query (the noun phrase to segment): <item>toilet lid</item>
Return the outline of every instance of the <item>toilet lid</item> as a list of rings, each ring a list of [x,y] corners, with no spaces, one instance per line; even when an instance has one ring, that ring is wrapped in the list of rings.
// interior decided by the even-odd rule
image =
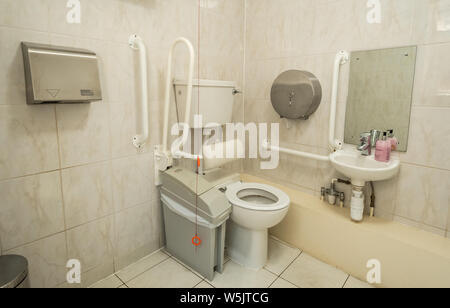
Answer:
[[[227,187],[226,195],[230,203],[236,206],[252,210],[261,211],[275,211],[283,209],[289,206],[290,202],[290,199],[286,193],[274,187],[268,185],[256,183],[242,183],[238,182]]]

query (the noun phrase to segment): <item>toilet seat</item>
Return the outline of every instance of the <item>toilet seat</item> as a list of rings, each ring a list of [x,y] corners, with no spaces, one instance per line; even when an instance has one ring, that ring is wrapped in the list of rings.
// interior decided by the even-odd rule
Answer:
[[[256,183],[243,183],[240,182],[229,185],[227,188],[226,195],[230,203],[236,206],[246,209],[257,211],[278,211],[286,208],[290,205],[290,200],[286,193],[278,189],[268,185]]]

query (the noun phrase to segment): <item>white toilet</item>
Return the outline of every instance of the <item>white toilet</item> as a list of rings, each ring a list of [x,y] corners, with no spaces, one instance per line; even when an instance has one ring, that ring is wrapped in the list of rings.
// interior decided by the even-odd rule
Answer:
[[[253,183],[245,183],[239,182],[227,186],[226,195],[233,208],[226,235],[227,251],[230,258],[235,262],[251,269],[260,269],[266,264],[268,253],[268,229],[280,223],[284,218],[288,211],[290,203],[290,199],[283,191],[268,185]]]
[[[287,213],[290,202],[289,197],[283,192],[271,186],[260,184],[236,182],[240,175],[236,176],[229,185],[227,181],[220,184],[226,186],[226,196],[233,207],[231,217],[227,226],[226,242],[228,256],[235,262],[252,269],[260,269],[266,264],[268,252],[268,229],[280,223]],[[198,113],[202,115],[203,124],[212,123],[219,126],[232,122],[235,87],[234,82],[203,80],[194,80],[193,102],[199,100],[200,111],[192,103],[190,126],[195,128],[194,114]],[[210,158],[204,156],[201,165],[202,169],[209,181],[221,181],[222,173],[219,168],[227,163],[238,159]],[[187,92],[187,81],[175,81],[176,90],[180,113],[178,118],[183,118]],[[245,149],[244,145],[238,140],[232,140],[223,143],[223,151],[229,147],[233,149]],[[203,145],[203,152],[211,152],[210,145]],[[230,177],[225,177],[228,181]]]

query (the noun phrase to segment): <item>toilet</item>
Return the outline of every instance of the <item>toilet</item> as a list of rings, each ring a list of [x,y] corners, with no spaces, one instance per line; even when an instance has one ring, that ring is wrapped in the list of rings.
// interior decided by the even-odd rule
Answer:
[[[226,192],[226,196],[232,207],[231,219],[228,223],[227,228],[226,240],[228,256],[235,262],[248,268],[257,270],[261,268],[266,264],[268,255],[268,229],[275,226],[281,222],[287,214],[290,204],[290,200],[287,194],[280,190],[271,186],[257,183],[246,183],[238,182],[227,186]]]
[[[221,158],[204,156],[201,161],[200,168],[203,180],[209,183],[215,182],[225,194],[232,208],[231,216],[227,223],[225,242],[228,256],[235,262],[251,269],[261,269],[267,261],[268,251],[268,229],[280,223],[287,214],[290,203],[289,197],[279,189],[263,184],[237,182],[240,177],[237,173],[232,177],[224,176],[225,172],[221,167],[240,158],[225,158],[222,154]],[[190,127],[198,127],[199,124],[195,122],[194,117],[196,113],[202,115],[203,124],[210,123],[204,127],[221,126],[232,122],[235,88],[235,83],[227,81],[193,80],[194,89],[192,101],[199,101],[199,111],[192,103],[191,112]],[[174,81],[178,100],[178,109],[182,112],[178,115],[179,119],[184,117],[183,111],[186,107],[185,103],[188,90],[186,81]],[[223,142],[220,148],[227,153],[235,149],[244,150],[246,146],[236,139]],[[214,149],[213,145],[203,144],[202,153],[211,153]],[[199,162],[195,161],[196,169]]]

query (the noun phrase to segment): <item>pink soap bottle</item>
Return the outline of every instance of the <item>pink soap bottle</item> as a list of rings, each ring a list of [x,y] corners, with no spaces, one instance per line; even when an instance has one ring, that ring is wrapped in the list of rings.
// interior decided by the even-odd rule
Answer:
[[[396,151],[398,147],[398,140],[395,136],[394,134],[394,130],[392,129],[390,130],[388,130],[388,140],[391,144],[391,149],[392,151]]]
[[[380,162],[389,162],[390,158],[391,150],[391,142],[387,140],[387,132],[384,132],[381,140],[378,140],[376,144],[375,159],[376,160]]]

